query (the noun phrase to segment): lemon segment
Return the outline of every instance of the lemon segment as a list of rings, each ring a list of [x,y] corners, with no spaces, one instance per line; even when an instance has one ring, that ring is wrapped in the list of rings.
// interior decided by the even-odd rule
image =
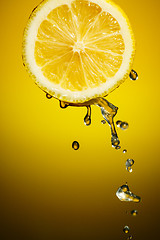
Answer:
[[[23,56],[27,69],[36,82],[42,89],[60,100],[76,103],[84,102],[96,97],[104,96],[121,84],[125,80],[128,75],[132,65],[135,48],[135,44],[133,34],[128,20],[124,13],[111,1],[103,0],[48,0],[41,3],[32,14],[25,30]]]

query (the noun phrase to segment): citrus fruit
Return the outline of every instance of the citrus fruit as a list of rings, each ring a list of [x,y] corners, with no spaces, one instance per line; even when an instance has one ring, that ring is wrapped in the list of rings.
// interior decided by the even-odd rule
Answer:
[[[111,1],[105,0],[46,0],[39,4],[33,11],[29,19],[24,32],[23,51],[23,55],[24,63],[29,73],[39,87],[54,97],[60,100],[75,103],[81,103],[97,97],[105,96],[121,84],[128,76],[132,65],[135,49],[135,44],[132,30],[128,19],[122,10]]]

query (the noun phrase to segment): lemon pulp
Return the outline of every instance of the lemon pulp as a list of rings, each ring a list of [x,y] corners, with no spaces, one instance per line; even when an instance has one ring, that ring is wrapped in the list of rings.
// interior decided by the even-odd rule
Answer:
[[[126,77],[130,70],[133,59],[134,51],[134,41],[132,31],[129,23],[123,12],[110,1],[100,0],[94,0],[90,1],[82,0],[49,0],[42,3],[31,16],[25,32],[24,51],[24,58],[29,71],[39,86],[44,90],[53,96],[69,102],[83,102],[95,97],[105,95],[118,86]]]

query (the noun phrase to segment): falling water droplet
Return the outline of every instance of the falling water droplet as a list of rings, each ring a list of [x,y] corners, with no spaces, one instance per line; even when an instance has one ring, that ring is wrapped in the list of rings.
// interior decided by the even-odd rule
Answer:
[[[133,239],[133,236],[132,235],[128,237],[127,240],[129,240]]]
[[[106,124],[106,121],[105,120],[101,120],[102,125],[103,124]]]
[[[121,127],[120,126],[122,122],[122,121],[119,120],[117,121],[116,122],[117,127]]]
[[[127,226],[126,226],[123,228],[123,232],[127,234],[128,232],[129,234],[130,228]]]
[[[126,130],[129,126],[130,125],[126,122],[121,122],[120,127],[122,130]]]
[[[137,216],[138,212],[137,210],[132,210],[131,213],[132,216]]]
[[[79,148],[79,143],[76,141],[75,140],[72,144],[72,148],[75,150],[78,150]]]
[[[122,147],[118,145],[118,146],[115,147],[116,150],[118,150]]]
[[[84,119],[84,122],[86,126],[89,126],[91,123],[91,107],[89,106],[87,106],[87,113]]]
[[[131,166],[133,166],[134,162],[134,160],[132,159],[127,159],[126,164],[125,162],[126,168],[126,169],[128,172],[132,172],[132,170]]]
[[[134,202],[138,202],[137,203],[141,201],[141,198],[138,196],[137,196],[130,191],[128,185],[121,185],[123,186],[119,187],[116,193],[116,195],[120,201]]]
[[[51,99],[52,97],[50,94],[46,93],[46,98]]]
[[[123,153],[126,153],[128,151],[125,149],[124,148]]]
[[[62,101],[58,101],[60,102],[60,107],[63,108],[63,109],[68,107],[70,105],[67,103]]]
[[[137,72],[132,69],[129,76],[131,80],[135,80],[134,81],[138,79],[138,75]]]

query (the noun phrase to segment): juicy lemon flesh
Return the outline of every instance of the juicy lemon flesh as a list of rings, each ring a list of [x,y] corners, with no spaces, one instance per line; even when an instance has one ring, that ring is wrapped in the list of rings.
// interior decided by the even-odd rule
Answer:
[[[76,1],[78,0],[72,2],[70,7],[66,4],[60,6],[52,10],[48,15],[46,19],[42,21],[39,27],[35,45],[34,53],[36,64],[40,67],[43,74],[49,81],[64,89],[72,91],[81,91],[96,88],[106,82],[116,74],[120,68],[123,60],[123,54],[125,50],[125,46],[121,31],[120,25],[114,17],[110,13],[103,11],[101,7],[95,3],[87,1]]]

